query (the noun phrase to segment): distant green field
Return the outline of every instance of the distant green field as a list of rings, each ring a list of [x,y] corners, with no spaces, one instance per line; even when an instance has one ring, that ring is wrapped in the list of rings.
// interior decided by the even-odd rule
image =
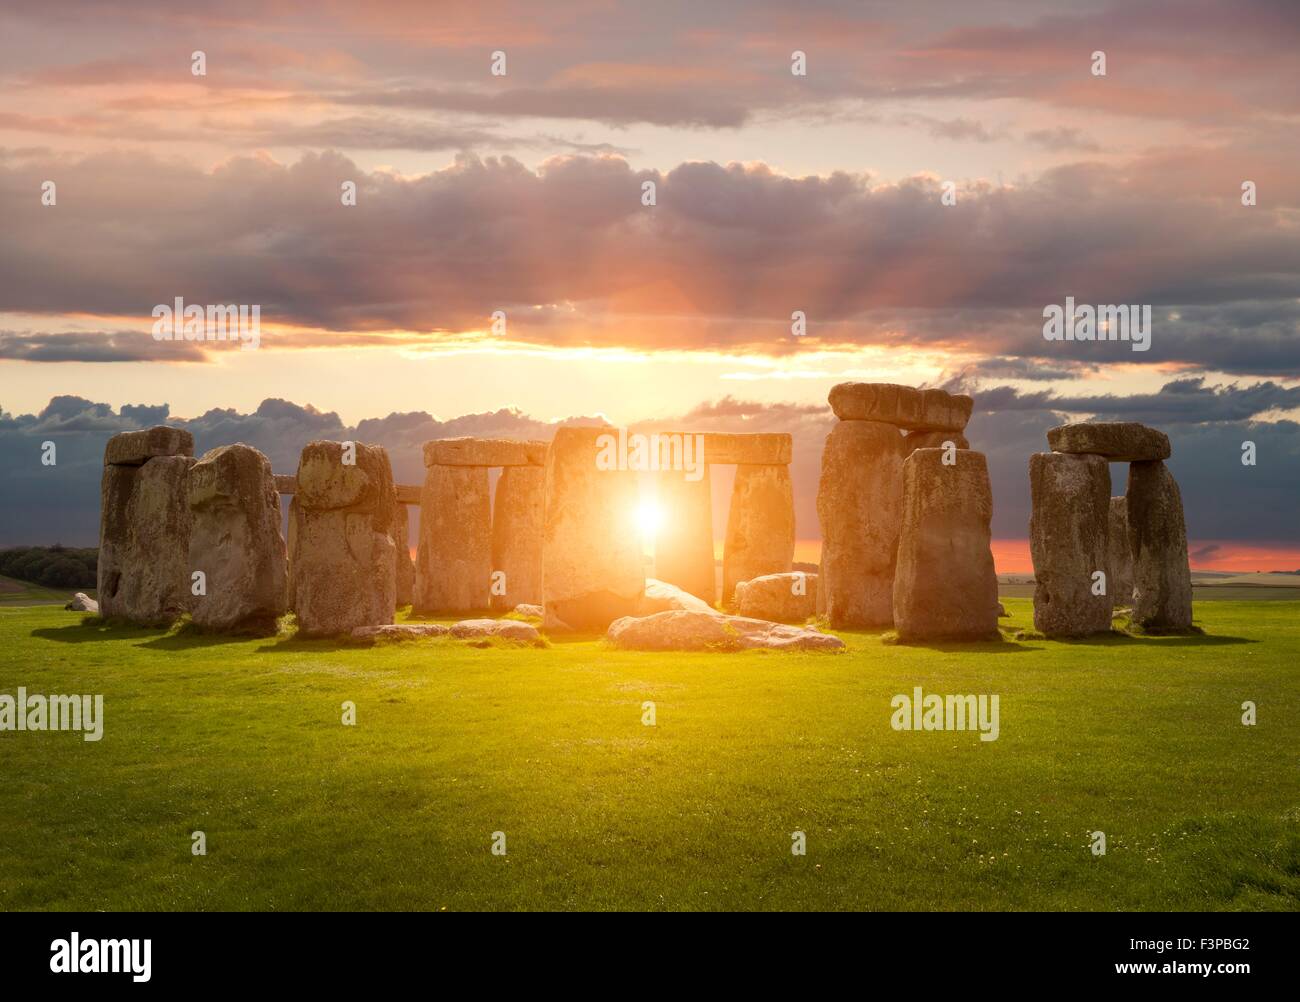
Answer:
[[[843,633],[851,649],[844,655],[736,654],[656,655],[609,650],[596,638],[554,642],[550,649],[472,648],[445,639],[370,648],[290,639],[229,639],[82,624],[80,615],[49,608],[0,608],[0,692],[103,693],[105,736],[97,744],[70,733],[0,733],[0,907],[7,909],[1138,909],[1300,909],[1300,702],[1300,603],[1218,601],[1196,607],[1205,636],[913,647],[888,644],[872,633]],[[983,743],[974,732],[901,732],[890,728],[891,697],[918,687],[936,694],[999,694],[1000,737]],[[1014,628],[1029,626],[1029,602],[1008,598]],[[191,832],[206,832],[208,855],[191,855]],[[1241,703],[1256,702],[1259,723],[1243,727]],[[342,702],[356,702],[357,725],[340,724]],[[793,832],[806,832],[807,855],[791,855]],[[657,726],[643,726],[643,701],[655,702]],[[506,856],[490,853],[493,832],[505,832]],[[1093,831],[1108,839],[1104,857],[1089,851]]]
[[[67,603],[76,591],[83,591],[91,597],[95,596],[95,589],[79,589],[73,588],[53,589],[5,576],[0,576],[0,605],[22,606],[56,604],[61,606]]]

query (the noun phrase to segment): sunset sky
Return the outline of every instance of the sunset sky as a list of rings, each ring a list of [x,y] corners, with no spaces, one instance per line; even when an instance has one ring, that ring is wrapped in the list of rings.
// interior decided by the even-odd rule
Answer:
[[[1197,568],[1257,570],[1300,569],[1300,6],[1291,0],[1215,2],[689,3],[52,3],[0,9],[0,459],[12,473],[4,505],[12,517],[1,542],[93,542],[98,453],[108,433],[166,417],[191,422],[202,448],[242,437],[285,468],[308,438],[357,433],[390,446],[400,479],[419,481],[418,441],[446,433],[545,435],[547,425],[570,418],[795,434],[799,537],[818,537],[813,503],[830,386],[850,378],[947,387],[976,397],[969,439],[991,459],[1000,571],[1027,571],[1028,454],[1046,449],[1045,429],[1069,419],[1144,420],[1170,434]],[[154,340],[151,310],[180,296],[188,303],[261,305],[260,348]],[[1150,304],[1153,346],[1044,340],[1043,308],[1069,296],[1081,304]],[[58,434],[70,461],[54,475],[33,466],[36,444]],[[1246,440],[1258,444],[1258,466],[1240,464]],[[791,334],[792,312],[807,314],[808,334]],[[1242,205],[1242,182],[1255,182],[1258,204]],[[791,74],[794,51],[806,54],[807,75]],[[56,205],[41,204],[44,181],[56,183]],[[643,182],[656,183],[656,205],[642,205]],[[345,181],[356,182],[356,206],[339,198]],[[193,52],[204,53],[207,75],[192,75]],[[491,332],[493,311],[505,311],[506,333]],[[1093,75],[1093,52],[1105,52],[1106,75]],[[943,183],[955,183],[956,205],[942,204]],[[67,477],[51,506],[49,476]]]

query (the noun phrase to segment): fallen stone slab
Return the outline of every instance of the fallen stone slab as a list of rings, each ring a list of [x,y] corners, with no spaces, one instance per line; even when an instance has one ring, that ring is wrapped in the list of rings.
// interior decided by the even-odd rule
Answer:
[[[140,466],[151,458],[171,456],[193,456],[194,448],[193,436],[189,431],[170,426],[160,425],[143,430],[119,433],[111,437],[106,445],[104,459],[106,465]]]
[[[1110,462],[1154,461],[1167,459],[1171,454],[1171,447],[1167,434],[1136,422],[1085,422],[1062,425],[1049,430],[1047,436],[1050,447],[1054,452],[1072,454],[1093,454],[1103,456]]]
[[[846,647],[840,638],[814,630],[745,617],[680,610],[657,613],[646,617],[625,617],[612,622],[606,634],[611,645],[622,649],[646,651],[709,651],[730,652],[754,649],[797,651],[836,651]]]
[[[97,602],[84,593],[79,592],[64,606],[65,610],[83,612],[98,613],[99,607]]]
[[[1077,637],[1110,631],[1114,599],[1113,583],[1107,578],[1104,595],[1093,594],[1100,582],[1093,579],[1097,572],[1106,572],[1109,564],[1110,480],[1107,459],[1095,454],[1074,455],[1054,452],[1031,455],[1029,469],[1031,495],[1030,546],[1035,578],[1034,598],[1034,628],[1049,637]]]
[[[357,627],[351,631],[351,636],[356,639],[379,639],[408,640],[449,635],[450,627],[443,624],[422,624],[404,623],[402,624],[388,624],[373,626]]]
[[[797,571],[785,573],[766,575],[736,584],[735,605],[737,614],[742,617],[789,623],[802,623],[816,614],[818,579],[819,575]]]
[[[829,402],[836,417],[843,421],[856,420],[878,421],[914,431],[964,431],[974,406],[971,396],[950,394],[938,389],[923,390],[896,384],[847,382],[834,386],[829,393]]]
[[[526,441],[463,437],[457,438],[434,440],[424,443],[423,449],[424,463],[426,467],[437,465],[489,467],[544,466],[547,444],[543,441]]]
[[[697,611],[721,615],[712,606],[698,597],[675,585],[648,577],[645,583],[645,592],[632,615],[642,617],[666,611],[679,610]]]
[[[1148,630],[1188,630],[1192,625],[1192,592],[1185,521],[1180,490],[1172,474],[1162,461],[1131,463],[1126,493],[1129,547],[1133,561],[1132,622]]]
[[[458,622],[450,626],[450,635],[456,639],[498,638],[526,642],[540,642],[541,635],[535,626],[517,620],[472,619]]]
[[[543,609],[541,605],[525,603],[517,605],[512,612],[518,615],[539,618],[543,618]]]

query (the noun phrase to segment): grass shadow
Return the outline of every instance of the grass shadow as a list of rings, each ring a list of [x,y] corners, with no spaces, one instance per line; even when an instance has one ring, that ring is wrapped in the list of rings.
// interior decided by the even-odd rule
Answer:
[[[79,622],[57,627],[44,627],[33,629],[29,635],[33,637],[65,643],[79,643],[137,636],[165,636],[171,627],[149,627],[107,620],[91,615],[83,616]]]

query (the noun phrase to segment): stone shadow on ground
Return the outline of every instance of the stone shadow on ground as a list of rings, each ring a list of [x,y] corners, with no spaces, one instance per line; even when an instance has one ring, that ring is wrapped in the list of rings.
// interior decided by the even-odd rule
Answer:
[[[131,624],[106,621],[94,618],[56,627],[42,627],[31,630],[30,636],[65,643],[77,643],[136,637],[149,637],[160,638],[169,632],[170,627],[148,627]]]

